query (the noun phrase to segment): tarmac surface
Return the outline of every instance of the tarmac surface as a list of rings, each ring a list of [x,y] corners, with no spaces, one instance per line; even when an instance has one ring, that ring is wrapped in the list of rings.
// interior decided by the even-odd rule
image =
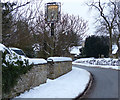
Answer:
[[[84,98],[89,98],[91,100],[90,98],[95,98],[95,100],[97,99],[102,100],[100,99],[104,100],[103,99],[119,100],[120,96],[120,71],[115,70],[111,69],[95,68],[88,67],[84,67],[79,65],[73,65],[73,67],[76,67],[84,69],[88,71],[92,74],[93,78],[93,81],[91,86],[84,96],[81,97]]]

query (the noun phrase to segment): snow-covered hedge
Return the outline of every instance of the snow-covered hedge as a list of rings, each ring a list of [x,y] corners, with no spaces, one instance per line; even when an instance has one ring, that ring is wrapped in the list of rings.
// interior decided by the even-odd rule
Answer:
[[[27,60],[23,62],[23,61],[19,59],[12,55],[7,54],[7,52],[5,51],[3,51],[2,58],[2,89],[3,95],[2,93],[3,99],[7,93],[8,94],[9,94],[12,88],[16,85],[17,81],[18,78],[22,75],[28,72],[32,67],[32,65],[29,65]]]
[[[97,59],[93,58],[83,58],[79,59],[73,62],[77,63],[81,63],[95,65],[105,65],[116,66],[120,66],[120,59],[106,58],[101,58]]]

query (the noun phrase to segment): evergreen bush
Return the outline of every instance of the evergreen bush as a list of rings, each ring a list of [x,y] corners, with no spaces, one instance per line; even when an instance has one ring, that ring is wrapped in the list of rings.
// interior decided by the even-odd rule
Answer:
[[[86,37],[85,46],[83,50],[83,55],[85,55],[87,57],[93,57],[97,58],[102,56],[103,55],[105,56],[103,57],[108,57],[109,55],[109,38],[108,37],[100,36],[96,36],[92,35],[94,36],[89,36],[87,39]]]
[[[12,63],[8,61],[6,61],[6,54],[8,53],[4,52],[2,55],[2,88],[3,94],[8,94],[11,90],[17,83],[17,82],[21,75],[22,75],[28,72],[32,67],[32,65],[29,65],[27,60],[24,61],[26,62],[20,61],[22,60],[17,59],[15,63],[14,60]],[[14,59],[16,59],[15,57]]]

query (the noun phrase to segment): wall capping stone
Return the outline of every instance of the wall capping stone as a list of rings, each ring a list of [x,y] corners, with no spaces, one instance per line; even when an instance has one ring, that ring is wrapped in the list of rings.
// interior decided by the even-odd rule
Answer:
[[[51,79],[55,79],[71,71],[72,69],[72,62],[71,58],[67,57],[68,58],[71,60],[67,60],[59,61],[59,59],[57,56],[58,62],[56,59],[54,62],[54,56],[53,58],[52,56],[53,59],[50,59],[51,57],[46,60],[48,61],[48,78]],[[60,56],[60,58],[61,58],[61,57]],[[63,58],[64,58],[64,57],[63,56]]]

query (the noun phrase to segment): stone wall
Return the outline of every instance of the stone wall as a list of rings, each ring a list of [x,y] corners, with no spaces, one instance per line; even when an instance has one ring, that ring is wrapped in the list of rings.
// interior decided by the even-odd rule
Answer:
[[[57,78],[58,77],[67,73],[72,70],[72,61],[63,61],[61,62],[48,62],[48,78],[53,79]]]
[[[55,59],[51,61],[50,59],[48,62],[49,63],[38,65],[34,65],[31,69],[31,70],[27,72],[27,73],[23,75],[18,79],[17,84],[11,91],[9,94],[3,94],[3,97],[6,98],[12,98],[19,95],[21,93],[25,92],[25,91],[37,86],[39,86],[41,84],[46,83],[47,78],[52,79],[54,79],[58,77],[67,73],[72,70],[72,59],[68,57],[64,58],[66,57],[57,57],[56,60],[57,58],[57,62]]]
[[[47,77],[47,66],[48,68],[47,64],[43,64],[45,65],[34,65],[31,70],[27,73],[21,76],[17,83],[17,84],[12,90],[10,94],[6,95],[5,94],[5,98],[11,98],[16,96],[23,92],[32,88],[41,84],[46,83]]]

